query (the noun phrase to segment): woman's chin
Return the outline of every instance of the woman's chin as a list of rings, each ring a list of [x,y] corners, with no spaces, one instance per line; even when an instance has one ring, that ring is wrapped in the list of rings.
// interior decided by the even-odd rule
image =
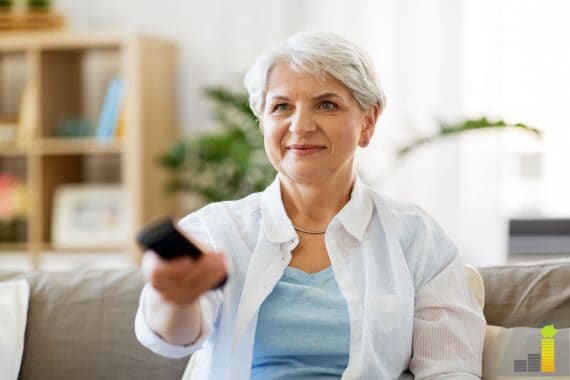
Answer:
[[[322,169],[316,168],[301,168],[297,167],[289,170],[281,170],[280,174],[297,183],[308,184],[314,184],[328,182],[331,178],[331,174],[326,171]]]

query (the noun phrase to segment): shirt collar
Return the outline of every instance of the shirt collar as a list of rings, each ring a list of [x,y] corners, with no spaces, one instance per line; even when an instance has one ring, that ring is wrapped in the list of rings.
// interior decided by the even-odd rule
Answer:
[[[261,194],[261,210],[262,228],[264,231],[268,240],[272,242],[279,243],[295,239],[297,236],[292,224],[284,208],[281,193],[279,175],[279,173],[274,180]]]
[[[262,220],[262,227],[269,241],[279,243],[295,239],[297,236],[290,219],[286,212],[282,201],[279,174],[278,174],[275,179],[261,194],[261,200],[260,204]],[[356,173],[350,199],[347,203],[335,217],[342,224],[345,230],[361,242],[371,217],[373,209],[373,203],[369,195],[365,186],[361,181]]]
[[[373,210],[373,203],[368,190],[359,177],[355,172],[354,177],[355,178],[350,199],[337,215],[336,217],[347,231],[361,242],[362,240],[366,229],[370,221]]]

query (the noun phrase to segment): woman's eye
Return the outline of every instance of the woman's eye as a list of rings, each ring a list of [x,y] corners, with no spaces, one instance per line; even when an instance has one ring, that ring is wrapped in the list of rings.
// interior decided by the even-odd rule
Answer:
[[[289,109],[289,105],[285,103],[281,103],[274,106],[273,110],[276,111],[285,111]]]
[[[320,108],[324,109],[325,110],[333,110],[337,108],[336,104],[332,102],[327,101],[320,103]]]

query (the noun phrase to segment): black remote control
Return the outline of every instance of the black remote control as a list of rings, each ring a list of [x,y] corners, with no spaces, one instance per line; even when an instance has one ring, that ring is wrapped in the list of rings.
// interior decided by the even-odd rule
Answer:
[[[174,258],[181,256],[190,256],[195,259],[199,258],[202,252],[179,231],[173,223],[171,219],[167,218],[144,229],[137,237],[137,241],[143,248],[152,250],[164,259],[168,260]]]
[[[185,236],[178,230],[170,218],[167,218],[144,229],[137,237],[137,242],[145,249],[150,249],[166,260],[172,259],[181,256],[189,256],[195,259],[199,258],[202,254],[201,250],[195,245]],[[225,283],[227,278],[226,278],[214,288],[222,287]]]

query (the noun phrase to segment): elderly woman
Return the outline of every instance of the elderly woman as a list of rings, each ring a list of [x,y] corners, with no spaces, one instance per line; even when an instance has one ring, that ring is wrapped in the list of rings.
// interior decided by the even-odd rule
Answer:
[[[179,221],[180,228],[207,253],[199,259],[180,258],[164,262],[151,252],[144,258],[149,280],[142,293],[135,328],[139,342],[159,354],[173,358],[193,354],[192,379],[444,379],[475,379],[480,377],[485,322],[479,307],[467,287],[456,248],[439,226],[418,207],[393,201],[365,186],[353,171],[355,150],[368,146],[386,101],[368,54],[350,42],[330,33],[301,33],[261,55],[245,77],[251,108],[259,118],[267,155],[279,174],[266,190],[236,201],[211,204]],[[228,272],[228,281],[222,289],[213,289]]]

